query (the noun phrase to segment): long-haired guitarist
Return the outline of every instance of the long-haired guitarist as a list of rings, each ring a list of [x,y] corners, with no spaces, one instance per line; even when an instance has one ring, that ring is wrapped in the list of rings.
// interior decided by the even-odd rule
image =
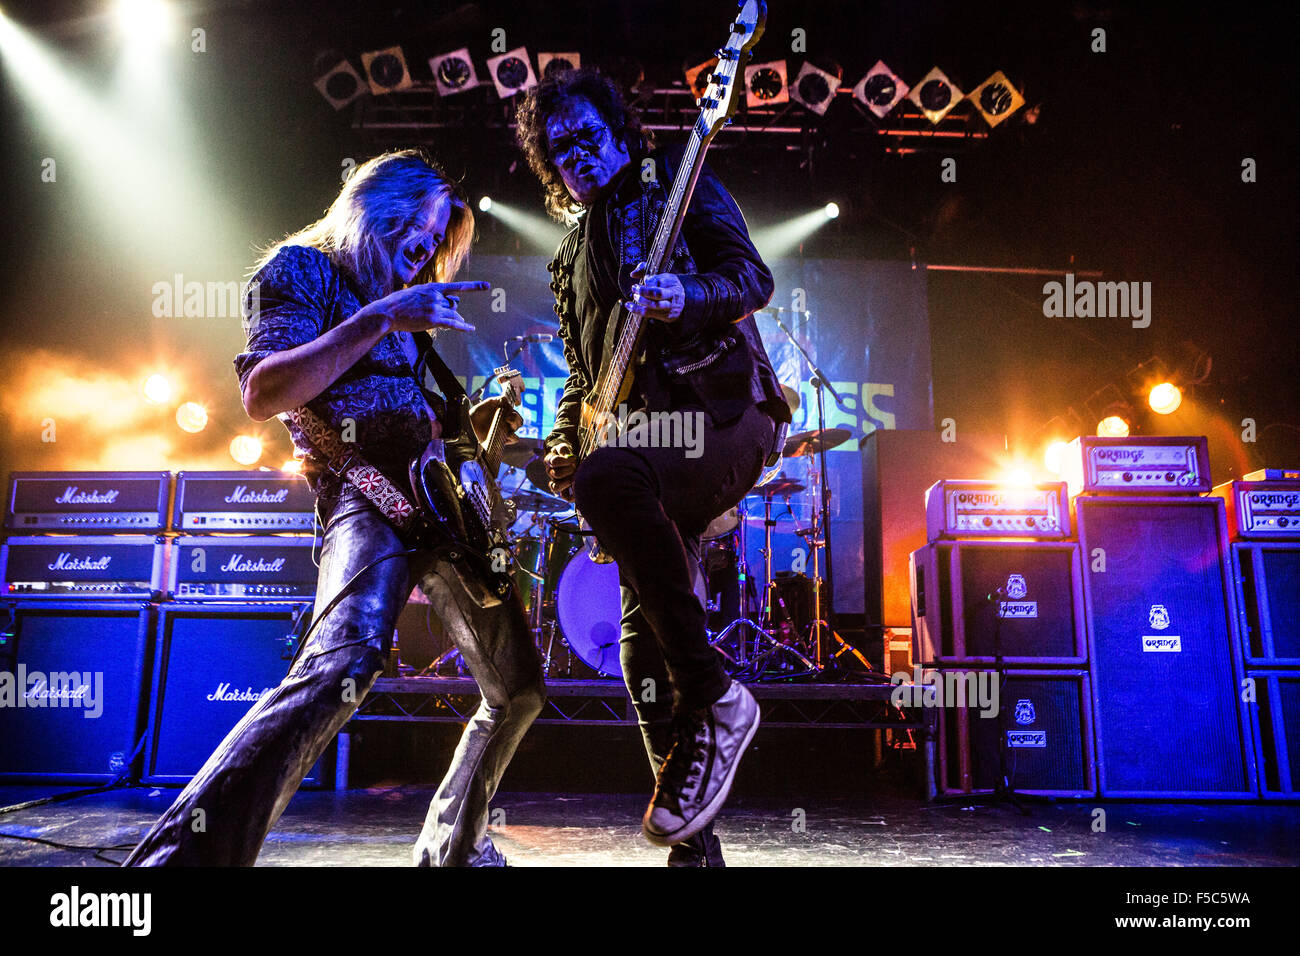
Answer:
[[[531,167],[543,183],[547,210],[557,219],[578,221],[550,266],[569,372],[545,458],[553,492],[572,497],[603,548],[619,566],[622,602],[621,663],[656,778],[655,792],[642,823],[650,842],[671,847],[669,865],[722,865],[722,854],[710,823],[726,798],[735,769],[758,724],[758,707],[748,690],[728,677],[706,635],[705,612],[692,588],[702,533],[712,519],[738,503],[756,482],[788,410],[751,315],[771,298],[774,281],[750,240],[740,209],[716,177],[703,167],[668,268],[649,276],[638,269],[667,202],[668,190],[682,160],[682,150],[657,151],[613,81],[591,68],[551,74],[521,100],[517,134]],[[590,454],[580,458],[583,401],[591,395],[618,330],[608,328],[619,303],[650,320],[642,337],[642,354],[618,420],[636,424],[625,434],[607,433]]]
[[[318,624],[282,683],[259,699],[131,854],[127,865],[249,865],[308,770],[355,711],[384,666],[399,612],[415,583],[424,591],[478,682],[483,702],[468,723],[413,850],[417,865],[505,865],[487,833],[489,801],[518,743],[545,702],[540,659],[516,598],[492,587],[482,566],[421,538],[416,554],[369,564],[387,554],[409,550],[414,543],[359,488],[377,483],[373,472],[357,484],[350,469],[330,469],[295,417],[286,422],[317,498],[324,531],[316,605],[318,616],[360,571],[356,585]],[[235,359],[245,410],[259,422],[304,406],[395,487],[404,485],[407,466],[444,428],[445,397],[423,387],[414,334],[431,329],[473,330],[457,312],[459,293],[488,288],[487,282],[451,282],[470,247],[474,226],[471,210],[448,177],[420,153],[400,150],[358,165],[323,218],[272,247],[258,265],[245,304],[246,350]],[[498,413],[512,432],[522,420],[496,398],[475,407],[469,417],[481,441]]]

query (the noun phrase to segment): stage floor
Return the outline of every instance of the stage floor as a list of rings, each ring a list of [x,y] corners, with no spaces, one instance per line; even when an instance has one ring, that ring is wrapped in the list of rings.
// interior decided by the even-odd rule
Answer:
[[[1013,866],[1188,866],[1211,865],[1292,866],[1300,862],[1300,805],[1032,802],[1027,816],[1006,805],[994,807],[963,802],[927,804],[906,795],[887,793],[851,800],[819,798],[798,806],[788,799],[733,799],[716,825],[729,865],[825,866],[970,865]],[[405,866],[433,789],[421,786],[391,786],[341,792],[305,791],[298,793],[266,843],[258,862],[262,866]],[[494,805],[493,839],[514,866],[656,866],[664,864],[667,852],[645,843],[638,826],[645,799],[633,795],[513,793],[501,795]],[[113,791],[0,816],[0,832],[86,847],[110,847],[133,843],[177,794],[177,789],[136,788]],[[105,866],[90,850],[67,850],[27,841],[0,838],[0,866]],[[0,807],[52,793],[52,788],[0,786]],[[1093,832],[1094,810],[1105,810],[1106,832]],[[104,855],[119,861],[127,852],[120,848]]]

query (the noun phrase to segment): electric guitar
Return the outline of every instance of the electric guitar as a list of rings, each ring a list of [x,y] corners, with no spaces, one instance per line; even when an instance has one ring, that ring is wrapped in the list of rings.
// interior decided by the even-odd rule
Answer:
[[[701,112],[691,131],[680,166],[672,184],[646,260],[645,276],[658,275],[674,248],[709,145],[723,125],[729,122],[738,105],[738,80],[765,27],[766,5],[762,0],[747,0],[730,28],[729,40],[717,53],[718,60],[703,96],[698,102]],[[608,441],[617,422],[617,409],[630,395],[635,360],[639,354],[647,318],[627,309],[620,301],[611,312],[609,327],[619,329],[612,350],[605,356],[594,387],[582,401],[577,456],[579,463],[599,445]],[[593,536],[591,546],[592,559],[604,564],[611,559],[600,550]]]
[[[491,563],[494,571],[505,574],[510,554],[507,533],[515,518],[515,504],[503,500],[496,480],[508,432],[505,407],[494,412],[485,442],[480,446],[469,420],[470,399],[462,393],[455,401],[459,406],[460,431],[455,436],[431,440],[421,455],[410,463],[408,473],[415,504],[424,520],[463,546]],[[494,374],[512,408],[518,406],[523,388],[522,374],[508,366],[496,368]]]

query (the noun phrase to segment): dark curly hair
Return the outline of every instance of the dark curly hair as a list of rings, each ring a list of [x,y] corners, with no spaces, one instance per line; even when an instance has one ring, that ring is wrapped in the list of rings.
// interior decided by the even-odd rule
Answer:
[[[577,99],[587,100],[632,157],[648,152],[654,146],[652,133],[642,128],[638,113],[629,107],[622,92],[613,80],[595,68],[583,67],[550,73],[520,98],[516,114],[518,140],[530,167],[540,180],[545,192],[545,206],[550,216],[561,221],[568,221],[583,208],[570,195],[557,168],[549,156],[545,123],[564,103]]]

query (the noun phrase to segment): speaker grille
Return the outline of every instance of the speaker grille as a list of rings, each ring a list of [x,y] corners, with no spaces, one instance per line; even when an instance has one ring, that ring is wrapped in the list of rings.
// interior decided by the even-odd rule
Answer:
[[[944,782],[950,791],[988,791],[993,789],[1002,773],[1003,749],[1008,783],[1015,790],[1033,794],[1084,795],[1095,793],[1087,710],[1086,676],[1080,671],[1045,671],[1037,673],[1014,671],[1007,674],[999,690],[997,714],[982,712],[978,705],[967,706],[960,715],[950,706],[943,711],[945,757]],[[978,674],[996,682],[997,672],[985,671]],[[946,670],[944,674],[971,673]]]
[[[1269,624],[1274,657],[1300,659],[1300,547],[1293,549],[1264,548],[1261,555],[1264,568],[1264,582],[1256,582],[1257,587],[1263,586],[1267,603]]]
[[[141,676],[147,672],[151,628],[148,608],[79,603],[62,605],[11,605],[8,609],[14,618],[9,646],[0,648],[0,671],[5,673],[13,699],[0,706],[0,778],[100,782],[110,780],[124,770],[142,729],[144,690]],[[61,706],[30,706],[57,685],[80,688],[77,698],[65,698]],[[66,683],[59,675],[78,675]]]
[[[154,703],[151,710],[145,781],[152,783],[184,783],[197,772],[238,721],[263,693],[278,686],[287,672],[294,647],[287,640],[292,629],[294,607],[287,605],[227,607],[223,609],[168,607],[162,611]],[[318,769],[312,769],[307,782],[314,782]]]
[[[1148,501],[1079,498],[1077,505],[1087,587],[1090,647],[1093,670],[1102,794],[1238,795],[1253,792],[1253,773],[1248,773],[1237,684],[1237,648],[1224,585],[1222,550],[1223,505],[1220,499]]]

